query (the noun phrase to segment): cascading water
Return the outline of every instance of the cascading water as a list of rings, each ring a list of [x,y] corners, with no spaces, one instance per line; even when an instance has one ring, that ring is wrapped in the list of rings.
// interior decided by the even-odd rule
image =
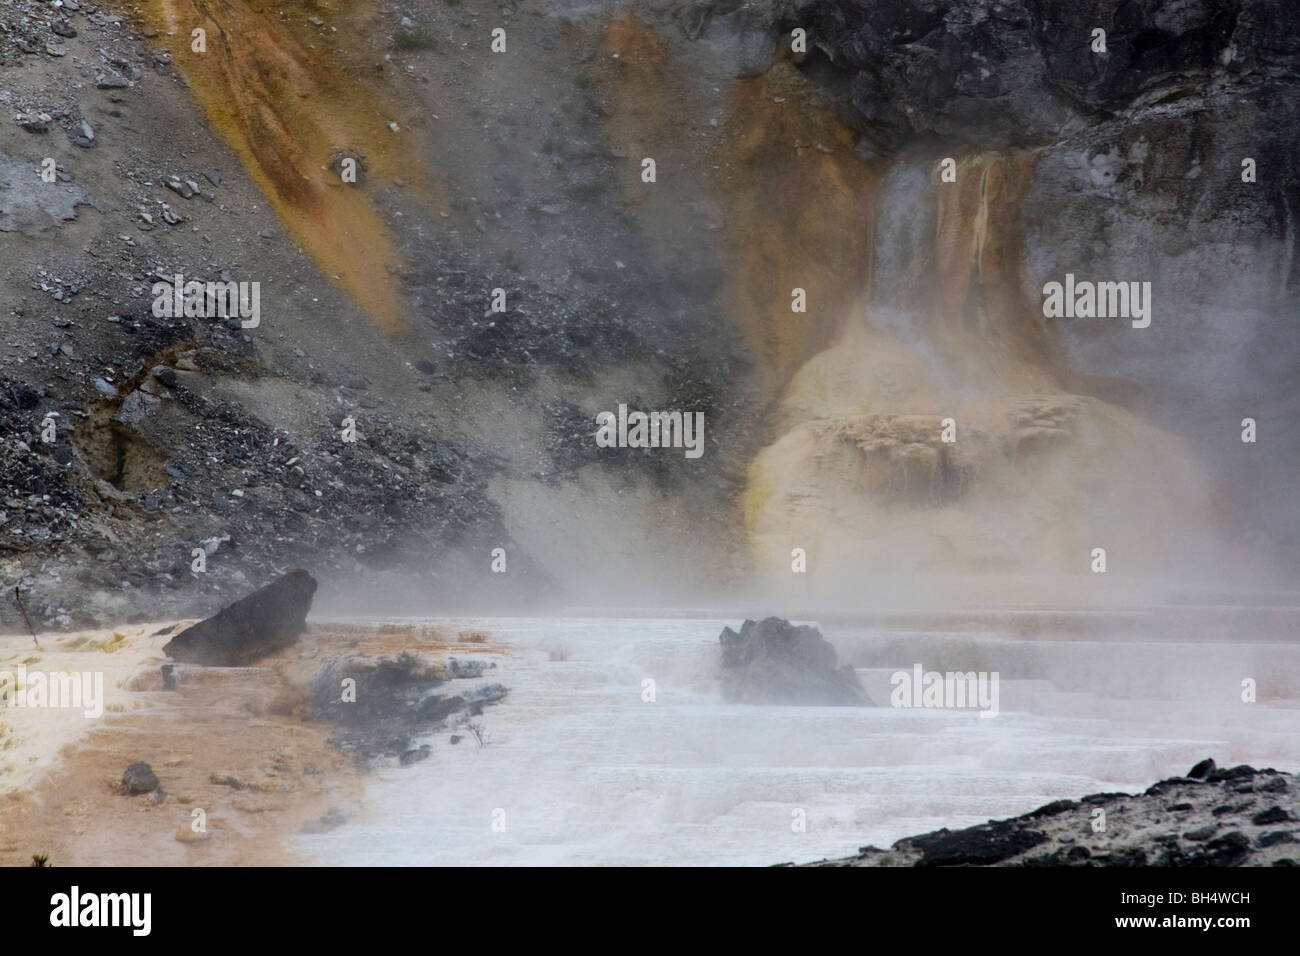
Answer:
[[[791,549],[802,548],[820,567],[814,592],[826,597],[889,597],[923,605],[954,576],[984,574],[1024,600],[1095,600],[1084,577],[1092,549],[1101,546],[1124,555],[1123,576],[1160,579],[1186,567],[1179,550],[1185,537],[1207,534],[1197,523],[1207,510],[1205,481],[1180,440],[1088,392],[1090,384],[1063,367],[1041,318],[1022,289],[1019,201],[1031,163],[1024,155],[979,155],[956,165],[956,183],[942,183],[933,158],[898,160],[863,201],[874,206],[869,289],[847,314],[832,344],[794,370],[773,414],[775,436],[751,466],[745,504],[751,542],[774,588],[788,586]],[[1058,576],[1066,590],[1042,591],[1045,576]]]
[[[718,696],[718,634],[726,621],[718,619],[562,618],[440,621],[441,630],[483,630],[512,648],[491,677],[510,686],[510,695],[479,718],[487,744],[481,748],[465,729],[454,747],[440,734],[427,761],[375,773],[350,823],[327,833],[296,838],[296,849],[333,865],[763,864],[843,855],[861,844],[886,845],[906,835],[1025,812],[1049,801],[1104,790],[1142,790],[1153,780],[1181,772],[1205,756],[1286,766],[1296,705],[1279,697],[1300,681],[1300,652],[1282,643],[1197,645],[1159,639],[1162,622],[1078,615],[1065,628],[1076,640],[1024,641],[1020,614],[989,615],[973,623],[937,617],[889,621],[887,626],[823,625],[880,707],[730,706]],[[972,711],[889,707],[893,672],[911,669],[915,660],[937,668],[1002,670],[999,715],[990,721]],[[1264,699],[1254,709],[1214,705],[1224,672],[1272,674]],[[1098,633],[1123,641],[1131,668],[1115,668],[1112,645],[1094,639]]]

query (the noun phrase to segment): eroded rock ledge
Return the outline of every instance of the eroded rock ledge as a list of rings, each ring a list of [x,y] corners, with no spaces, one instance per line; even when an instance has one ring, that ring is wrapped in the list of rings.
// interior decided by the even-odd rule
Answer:
[[[1295,775],[1243,765],[1224,770],[1208,759],[1194,766],[1186,776],[1162,780],[1141,794],[1095,793],[1078,800],[1058,800],[1021,816],[954,831],[944,829],[900,840],[888,849],[862,846],[856,855],[808,864],[814,866],[987,866],[1176,867],[1300,866],[1300,784]]]

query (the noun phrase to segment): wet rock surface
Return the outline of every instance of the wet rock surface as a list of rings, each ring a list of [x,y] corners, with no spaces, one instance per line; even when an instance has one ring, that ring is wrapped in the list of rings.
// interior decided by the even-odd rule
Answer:
[[[955,831],[945,829],[899,840],[888,849],[863,846],[855,856],[809,864],[816,866],[982,866],[1169,867],[1300,866],[1300,779],[1291,774],[1245,766],[1218,768],[1208,759],[1194,766],[1186,776],[1159,781],[1142,794],[1098,793],[1075,800],[1059,800],[1021,816]]]
[[[163,652],[180,662],[221,666],[244,666],[291,646],[303,632],[317,586],[316,580],[306,571],[297,569],[230,605],[216,614],[181,632],[164,646]]]
[[[459,659],[433,660],[406,651],[394,657],[347,655],[333,660],[310,681],[307,717],[334,725],[339,729],[330,742],[365,766],[380,757],[397,757],[402,767],[426,758],[432,749],[418,741],[419,737],[480,715],[484,707],[507,696],[506,687],[483,676],[496,666],[488,661]]]
[[[851,666],[837,667],[837,653],[816,627],[792,624],[780,618],[770,617],[759,622],[746,620],[738,633],[729,627],[724,629],[719,639],[722,648],[721,667],[722,692],[725,699],[733,703],[863,706],[871,703]]]

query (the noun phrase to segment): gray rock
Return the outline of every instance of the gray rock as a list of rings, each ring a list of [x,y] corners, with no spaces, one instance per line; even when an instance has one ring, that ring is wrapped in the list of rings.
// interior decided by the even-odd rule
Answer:
[[[175,663],[168,662],[161,665],[160,669],[163,681],[163,690],[174,691],[179,690],[181,679],[181,668]]]
[[[305,628],[305,623],[317,585],[315,579],[304,570],[298,568],[177,635],[164,646],[163,652],[177,661],[216,666],[240,666],[249,664],[294,644]]]
[[[795,626],[780,618],[770,617],[760,622],[746,620],[738,633],[727,626],[720,635],[722,650],[721,673],[723,697],[737,703],[865,706],[871,703],[851,666],[837,667],[837,653],[814,626]]]
[[[29,237],[41,237],[66,222],[77,219],[76,206],[91,205],[90,198],[83,188],[75,184],[63,183],[44,183],[32,173],[31,163],[0,152],[0,232],[18,232]]]
[[[122,787],[125,793],[132,795],[149,793],[159,788],[159,781],[149,764],[143,761],[137,761],[127,767],[122,778]]]
[[[103,396],[109,398],[115,398],[118,394],[118,389],[111,383],[101,377],[94,377],[93,384],[96,390]]]

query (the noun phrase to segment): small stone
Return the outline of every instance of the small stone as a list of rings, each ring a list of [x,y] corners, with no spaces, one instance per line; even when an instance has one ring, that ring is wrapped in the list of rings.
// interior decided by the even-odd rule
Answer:
[[[115,398],[118,394],[117,388],[102,377],[94,377],[93,382],[94,386],[99,393],[108,398]]]
[[[316,834],[333,830],[347,822],[349,815],[339,807],[332,807],[327,813],[318,819],[307,823],[300,828],[299,832],[303,834]]]
[[[1286,831],[1271,831],[1259,835],[1256,842],[1259,847],[1265,848],[1284,843],[1296,842],[1295,837],[1290,833]]]
[[[175,833],[175,839],[179,842],[187,844],[196,844],[208,842],[211,838],[211,833],[205,830],[197,832],[188,828],[183,828]]]
[[[177,664],[169,662],[161,665],[160,669],[163,681],[163,690],[174,691],[179,690],[180,685],[181,669]]]
[[[159,788],[159,781],[149,764],[143,761],[138,761],[129,765],[124,772],[122,780],[122,786],[125,793],[133,795],[151,792]]]
[[[1260,826],[1286,822],[1291,819],[1290,814],[1285,810],[1279,806],[1275,805],[1260,812],[1254,815],[1251,819],[1252,824]]]
[[[52,118],[47,114],[39,114],[35,115],[23,115],[18,121],[20,126],[26,131],[39,134],[44,134],[48,131]]]
[[[54,21],[50,29],[57,35],[64,38],[74,38],[78,35],[76,29],[66,20]]]
[[[430,755],[431,749],[427,744],[420,747],[407,750],[401,753],[399,757],[399,762],[403,767],[425,759]]]

